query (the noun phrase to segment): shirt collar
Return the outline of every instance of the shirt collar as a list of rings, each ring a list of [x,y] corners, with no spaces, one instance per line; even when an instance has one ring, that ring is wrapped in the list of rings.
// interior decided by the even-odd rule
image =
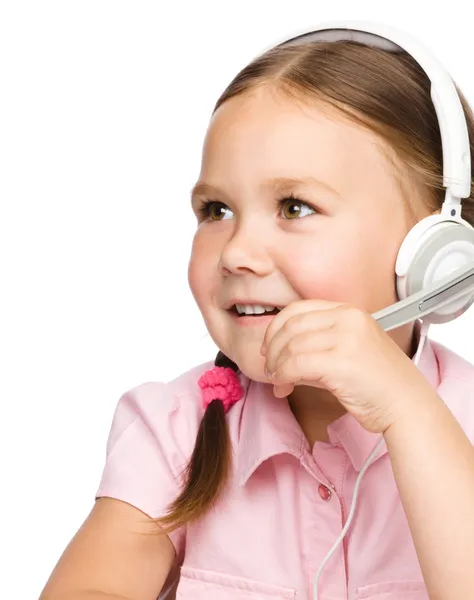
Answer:
[[[272,456],[288,452],[300,460],[308,443],[301,428],[291,410],[287,398],[274,397],[272,384],[252,381],[241,375],[246,384],[246,393],[243,405],[237,452],[237,476],[240,485],[244,485],[259,465]],[[366,431],[350,413],[346,413],[328,426],[329,444],[343,446],[355,470],[360,471],[371,453],[380,441],[381,435]],[[440,383],[438,362],[432,344],[427,336],[417,366],[435,390]],[[384,440],[373,462],[388,452]],[[415,324],[416,339],[419,343],[421,325],[419,319]]]

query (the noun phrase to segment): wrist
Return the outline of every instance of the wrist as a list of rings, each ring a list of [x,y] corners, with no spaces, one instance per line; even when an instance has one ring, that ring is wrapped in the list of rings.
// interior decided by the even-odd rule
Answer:
[[[423,422],[421,420],[427,418],[442,400],[433,388],[426,381],[426,385],[423,385],[416,389],[411,388],[407,393],[401,395],[393,404],[391,408],[391,417],[387,426],[384,430],[382,435],[386,436],[393,429],[405,428],[408,424],[412,424],[415,419],[417,423]]]

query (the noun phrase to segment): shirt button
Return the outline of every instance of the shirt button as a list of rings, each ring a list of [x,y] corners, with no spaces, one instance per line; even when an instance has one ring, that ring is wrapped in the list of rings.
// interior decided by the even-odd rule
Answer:
[[[326,501],[328,501],[331,497],[331,492],[328,487],[327,488],[324,484],[320,484],[318,488],[319,493],[321,498]]]

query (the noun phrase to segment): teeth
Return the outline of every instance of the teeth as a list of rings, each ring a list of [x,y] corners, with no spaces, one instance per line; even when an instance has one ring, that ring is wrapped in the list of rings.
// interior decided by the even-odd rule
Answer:
[[[266,312],[272,312],[276,307],[272,306],[252,305],[247,305],[235,304],[238,314],[248,314],[246,315],[255,314],[263,314]],[[281,310],[280,308],[276,310]]]

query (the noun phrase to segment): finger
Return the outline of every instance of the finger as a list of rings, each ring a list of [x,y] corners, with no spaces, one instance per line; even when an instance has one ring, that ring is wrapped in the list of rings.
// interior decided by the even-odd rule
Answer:
[[[279,398],[283,398],[288,396],[292,393],[294,389],[294,385],[287,383],[289,384],[277,385],[273,386],[273,392],[275,396]]]
[[[321,380],[329,375],[330,361],[334,359],[330,356],[331,350],[325,350],[318,353],[314,352],[292,355],[280,363],[272,378],[272,383],[277,386],[281,386],[290,383],[294,385],[303,384],[309,384],[314,387],[325,387]]]
[[[319,331],[307,331],[289,340],[285,346],[281,350],[275,361],[274,368],[271,373],[277,372],[281,364],[285,362],[293,356],[304,354],[302,355],[313,353],[318,355],[322,352],[333,350],[336,344],[336,331],[333,327],[328,329]]]
[[[334,310],[328,309],[308,312],[296,315],[287,320],[274,335],[270,341],[266,353],[265,369],[271,373],[274,372],[284,347],[291,352],[298,353],[310,350],[311,339],[314,339],[315,349],[317,349],[319,342],[325,344],[322,337],[320,342],[317,341],[318,336],[334,328],[338,316]],[[300,347],[300,343],[304,343],[304,347]]]
[[[261,349],[263,356],[268,347],[269,343],[273,336],[288,319],[295,315],[313,310],[323,310],[332,309],[342,305],[345,303],[319,299],[311,299],[309,300],[302,300],[290,304],[281,310],[272,320],[270,324],[267,328],[265,334]]]

